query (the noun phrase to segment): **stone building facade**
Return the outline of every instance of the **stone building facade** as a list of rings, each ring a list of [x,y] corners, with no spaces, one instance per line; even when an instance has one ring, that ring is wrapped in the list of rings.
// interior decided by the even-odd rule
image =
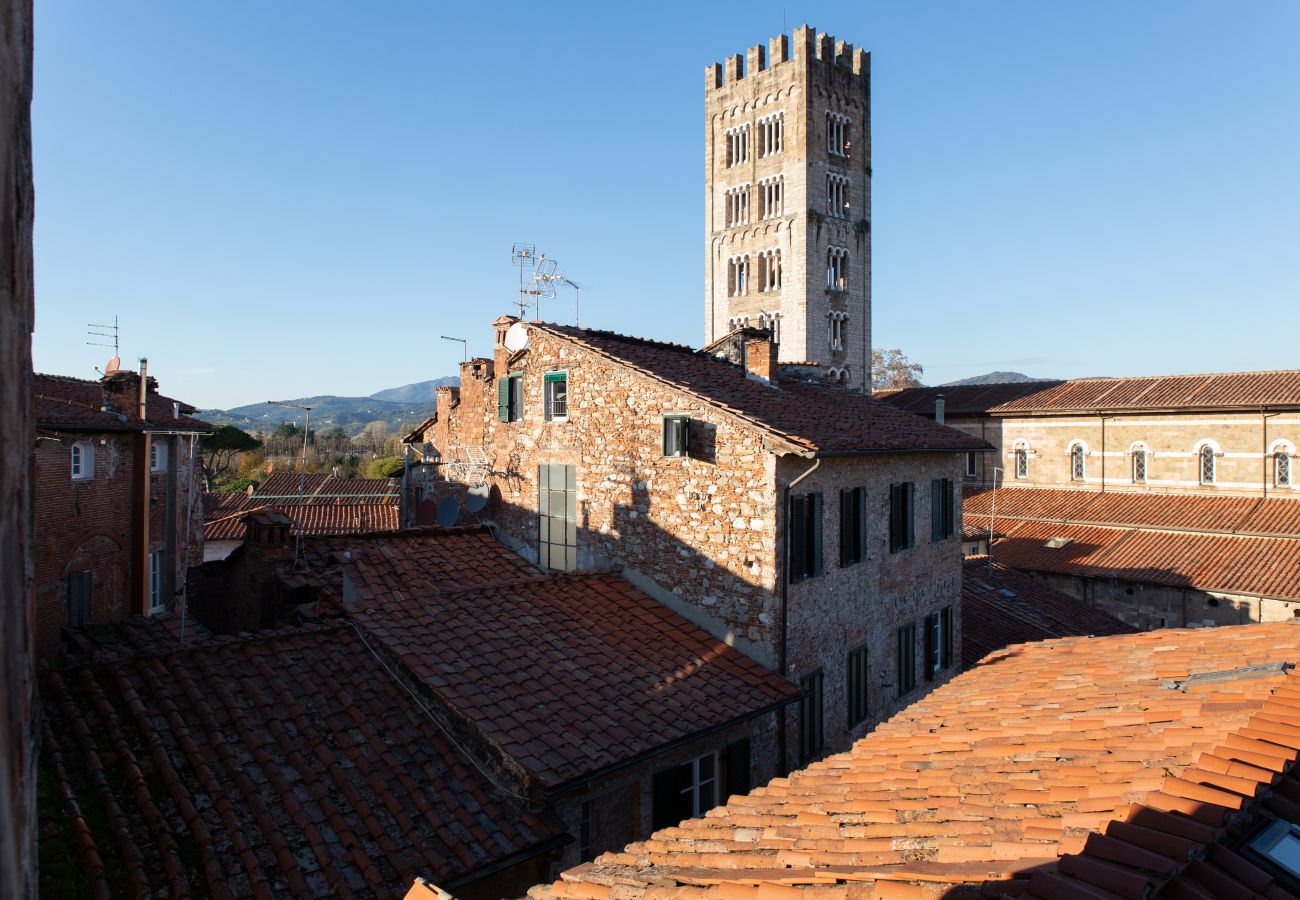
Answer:
[[[189,568],[203,559],[202,470],[200,439],[212,427],[187,415],[194,409],[159,394],[154,379],[122,370],[97,381],[38,374],[34,394],[37,434],[34,458],[36,506],[36,647],[42,656],[57,651],[62,628],[179,608]]]
[[[863,392],[870,391],[871,268],[870,57],[865,52],[805,25],[795,30],[792,38],[783,34],[705,69],[705,345],[742,326],[770,329],[779,344],[779,361],[813,363],[824,377]]]
[[[437,415],[406,438],[436,456],[444,490],[454,493],[480,481],[492,491],[487,514],[508,543],[529,559],[555,569],[622,565],[625,576],[656,599],[771,669],[802,683],[808,693],[802,749],[793,715],[786,722],[784,769],[825,750],[836,750],[909,701],[928,683],[951,674],[960,637],[960,469],[965,452],[985,446],[977,440],[838,388],[797,381],[778,374],[774,349],[761,331],[744,336],[744,366],[678,345],[502,317],[496,321],[496,357],[463,363],[461,387],[440,392]],[[907,505],[907,540],[891,542],[891,511]],[[526,349],[508,350],[507,333],[526,338]],[[688,435],[674,446],[676,423],[686,420]],[[562,416],[557,402],[556,383],[563,384]]]

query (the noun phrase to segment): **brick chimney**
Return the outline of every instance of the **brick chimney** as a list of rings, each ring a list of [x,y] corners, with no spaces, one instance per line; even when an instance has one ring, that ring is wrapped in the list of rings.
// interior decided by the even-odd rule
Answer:
[[[289,558],[292,551],[291,538],[292,520],[286,514],[273,510],[264,509],[247,514],[241,520],[246,529],[245,536],[246,553],[252,558],[265,561],[276,561]]]
[[[512,325],[519,321],[516,317],[504,315],[499,317],[492,323],[495,331],[494,350],[493,360],[495,373],[504,373],[507,369],[507,360],[511,352],[505,345],[505,339],[506,333]]]
[[[744,343],[744,358],[747,374],[767,382],[773,381],[777,373],[778,366],[777,359],[777,344],[768,337],[752,337],[746,339]]]

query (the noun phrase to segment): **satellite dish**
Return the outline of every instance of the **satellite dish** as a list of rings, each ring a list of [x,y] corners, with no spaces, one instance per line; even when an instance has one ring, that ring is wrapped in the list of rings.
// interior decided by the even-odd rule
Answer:
[[[468,512],[476,513],[484,509],[488,502],[490,494],[490,486],[486,484],[481,485],[476,485],[469,488],[466,497],[466,508]]]
[[[454,498],[449,497],[443,500],[438,504],[436,512],[436,521],[439,526],[447,527],[455,525],[459,519],[460,509],[458,501]]]
[[[435,523],[437,519],[437,504],[431,499],[427,499],[417,505],[415,515],[417,524],[423,526],[427,526]]]
[[[110,375],[116,373],[120,368],[120,357],[114,356],[108,360],[105,366],[104,373],[106,375]]]
[[[504,338],[504,346],[513,353],[528,348],[527,329],[523,322],[515,322],[507,331]]]

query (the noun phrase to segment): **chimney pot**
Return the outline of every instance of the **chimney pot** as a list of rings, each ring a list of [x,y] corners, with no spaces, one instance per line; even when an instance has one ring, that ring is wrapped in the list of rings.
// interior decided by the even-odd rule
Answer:
[[[941,425],[945,424],[945,400],[944,395],[940,393],[936,396],[935,403],[935,420],[937,424]]]

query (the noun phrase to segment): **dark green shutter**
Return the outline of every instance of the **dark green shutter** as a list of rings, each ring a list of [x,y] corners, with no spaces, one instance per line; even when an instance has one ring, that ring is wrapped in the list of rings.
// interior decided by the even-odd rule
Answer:
[[[923,618],[925,663],[925,677],[927,681],[933,680],[937,653],[939,648],[935,639],[935,633],[938,617],[937,613]]]
[[[954,636],[953,609],[950,605],[941,611],[941,633],[943,644],[943,653],[941,661],[941,667],[946,668],[953,664]]]
[[[952,479],[944,479],[943,508],[944,538],[951,537],[955,532],[954,509],[954,487]]]
[[[498,422],[509,422],[509,385],[510,379],[507,377],[502,377],[498,379]]]
[[[814,493],[809,495],[809,507],[808,514],[812,519],[810,532],[811,538],[811,554],[812,558],[811,575],[816,576],[823,574],[823,499],[821,493]]]
[[[801,496],[791,496],[788,505],[787,541],[788,549],[788,582],[793,583],[803,580],[806,573],[805,548],[805,498]]]
[[[854,510],[854,490],[840,490],[840,564],[842,568],[858,561],[855,557]]]
[[[915,490],[914,483],[908,481],[903,485],[904,511],[905,525],[903,536],[905,548],[910,548],[915,546],[914,508],[915,504],[914,498]]]
[[[931,483],[931,511],[932,541],[937,542],[943,539],[943,514],[944,506],[942,494],[943,479],[933,479]]]

